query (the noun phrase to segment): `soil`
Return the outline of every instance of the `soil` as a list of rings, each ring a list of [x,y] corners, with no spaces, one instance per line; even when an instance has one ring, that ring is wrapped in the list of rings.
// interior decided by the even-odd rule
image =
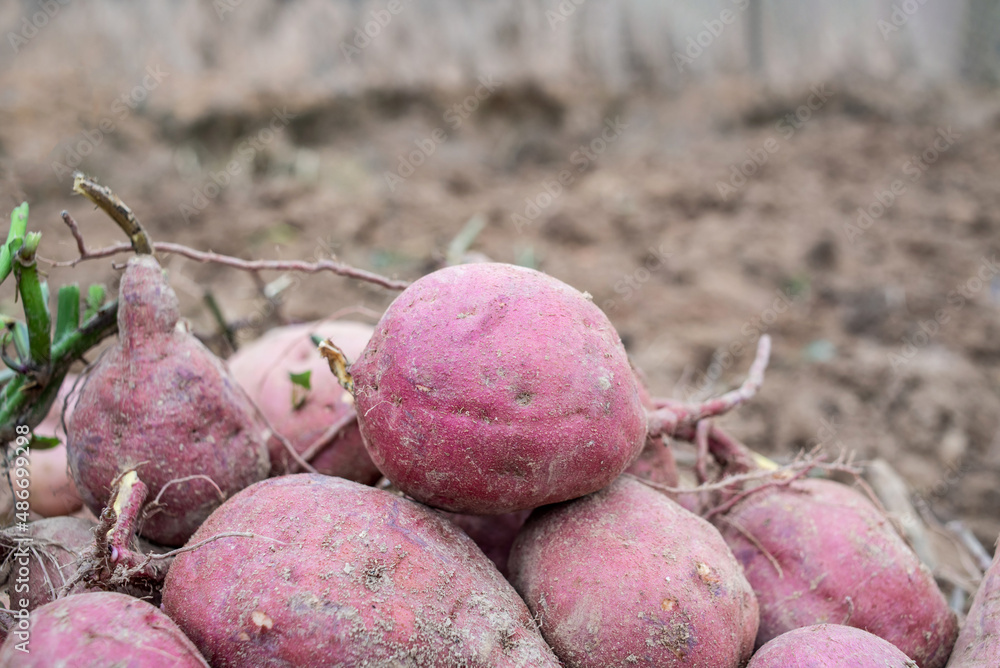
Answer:
[[[835,457],[842,449],[889,460],[942,520],[963,519],[989,548],[1000,533],[1000,268],[1000,110],[999,100],[981,95],[903,97],[881,90],[834,86],[805,122],[786,120],[809,99],[810,90],[767,96],[735,81],[671,96],[649,94],[613,99],[560,97],[529,86],[495,93],[455,129],[447,111],[469,92],[384,91],[359,98],[296,101],[274,137],[249,156],[243,141],[265,128],[286,101],[260,100],[233,110],[192,103],[181,116],[164,110],[132,113],[81,165],[130,204],[155,239],[246,257],[309,259],[332,256],[356,266],[411,280],[441,265],[450,242],[473,216],[486,223],[470,250],[496,260],[533,265],[587,292],[607,311],[655,395],[695,398],[723,391],[740,383],[762,330],[774,337],[773,357],[761,394],[722,423],[752,447],[780,460],[820,443]],[[76,257],[75,244],[58,217],[61,209],[72,211],[92,247],[123,240],[109,220],[70,191],[71,178],[54,175],[52,164],[101,117],[99,111],[66,112],[74,96],[50,86],[52,114],[32,114],[27,106],[5,106],[0,114],[0,146],[4,168],[0,194],[8,207],[29,199],[32,227],[44,231],[43,254],[64,260]],[[384,289],[326,274],[294,278],[273,308],[246,273],[164,256],[194,330],[209,337],[217,330],[201,298],[209,287],[229,321],[308,321],[348,308],[369,322],[394,296]],[[113,288],[116,273],[107,259],[51,271],[51,280],[103,281]],[[430,146],[411,176],[389,184],[386,178],[417,145]],[[893,199],[865,228],[857,224],[859,206],[875,213]],[[5,287],[3,309],[13,313],[12,295]],[[221,177],[232,159],[240,173]],[[730,179],[741,166],[753,175]],[[214,189],[212,174],[229,185]]]

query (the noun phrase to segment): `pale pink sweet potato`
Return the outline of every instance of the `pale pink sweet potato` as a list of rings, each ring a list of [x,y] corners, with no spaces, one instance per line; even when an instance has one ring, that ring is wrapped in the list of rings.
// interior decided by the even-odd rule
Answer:
[[[221,537],[177,556],[168,573],[163,593],[163,608],[191,638],[213,666],[328,666],[545,667],[559,664],[538,633],[522,600],[471,540],[454,525],[430,509],[390,493],[339,478],[314,474],[301,474],[269,479],[251,486],[224,503],[191,538],[190,546],[227,532],[250,532],[254,537]]]
[[[820,624],[791,630],[769,641],[754,654],[747,668],[846,668],[850,667],[895,668],[917,668],[917,664],[892,644],[875,635],[854,627],[832,624]]]
[[[1000,665],[1000,548],[997,548],[992,564],[985,574],[958,637],[948,664],[948,668],[995,668]]]
[[[10,634],[0,650],[0,665],[10,668],[50,668],[57,666],[80,668],[207,668],[207,664],[194,646],[169,617],[149,603],[126,595],[110,592],[90,592],[66,597],[49,603],[33,611],[30,616],[30,630],[19,625]]]
[[[568,668],[626,666],[737,668],[744,665],[753,650],[758,621],[757,601],[737,562],[714,527],[631,476],[623,475],[608,487],[586,497],[536,510],[514,543],[510,559],[511,580],[539,621],[543,635]]]
[[[331,426],[354,414],[354,397],[340,386],[309,336],[334,339],[350,359],[358,358],[371,337],[374,328],[362,323],[346,321],[321,321],[272,329],[257,340],[240,348],[228,361],[231,372],[275,429],[301,454],[305,452],[327,433]],[[356,419],[325,443],[308,462],[320,473],[338,476],[365,484],[373,484],[382,476],[366,451]],[[280,475],[290,470],[291,457],[286,448],[275,438],[270,449],[272,475]],[[294,385],[289,373],[309,372],[309,389]]]
[[[585,295],[558,280],[530,269],[495,262],[446,267],[414,282],[390,305],[362,356],[352,366],[361,429],[374,462],[404,493],[432,506],[459,513],[502,514],[578,497],[606,486],[636,458],[645,441],[647,423],[631,368],[619,337],[605,315]]]
[[[495,565],[502,575],[507,577],[509,573],[508,566],[509,554],[514,541],[530,514],[530,509],[499,515],[471,515],[452,513],[445,513],[446,517],[460,527]]]
[[[52,517],[74,513],[82,507],[83,501],[73,479],[68,470],[66,446],[64,442],[54,447],[46,449],[32,449],[30,455],[29,502],[32,511],[44,517]],[[35,436],[64,438],[59,425],[65,404],[65,414],[67,421],[72,414],[74,402],[66,405],[66,400],[77,379],[76,374],[67,374],[47,416],[33,431]]]
[[[763,488],[748,496],[715,522],[742,565],[760,603],[760,629],[757,639],[758,646],[794,628],[827,623],[849,625],[866,630],[892,643],[923,668],[943,668],[957,636],[957,623],[933,577],[884,516],[864,495],[848,486],[826,480],[806,479],[783,486]]]
[[[179,314],[177,299],[154,258],[141,256],[131,259],[121,279],[118,316],[119,342],[98,360],[85,381],[67,430],[68,460],[78,488],[88,508],[98,515],[107,502],[112,482],[122,471],[135,467],[148,487],[151,501],[173,480],[160,499],[158,511],[142,523],[141,535],[164,545],[182,545],[200,524],[225,497],[268,475],[268,440],[272,435],[256,408],[229,373],[224,364],[190,334],[177,329]]]

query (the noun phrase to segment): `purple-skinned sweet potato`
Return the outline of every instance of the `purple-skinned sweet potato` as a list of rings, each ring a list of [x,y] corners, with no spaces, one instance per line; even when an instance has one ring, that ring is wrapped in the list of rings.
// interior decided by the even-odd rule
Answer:
[[[270,479],[253,485],[227,501],[200,528],[188,545],[230,532],[248,532],[254,535],[221,537],[177,556],[168,573],[163,593],[163,609],[179,624],[215,668],[234,666],[345,666],[530,667],[558,666],[558,662],[537,631],[525,605],[492,564],[462,531],[431,509],[388,492],[330,476],[299,474]]]
[[[849,667],[896,668],[917,668],[917,664],[892,644],[875,635],[853,627],[834,624],[820,624],[791,630],[769,641],[754,654],[747,668],[845,668]]]
[[[417,500],[448,511],[472,514],[503,514],[578,497],[605,487],[635,459],[645,442],[647,422],[631,369],[619,336],[603,312],[579,291],[554,278],[530,269],[495,262],[446,267],[414,282],[388,308],[363,354],[351,365],[360,425],[373,461],[396,486]]]
[[[930,573],[885,517],[864,495],[849,486],[825,480],[805,479],[780,486],[764,487],[752,493],[714,521],[742,565],[760,603],[760,628],[757,639],[758,646],[792,629],[819,624],[841,624],[862,628],[890,642],[924,668],[942,668],[947,661],[958,631],[956,619]]]
[[[0,664],[8,668],[51,668],[56,665],[77,668],[104,668],[110,666],[125,668],[209,668],[193,645],[170,618],[151,604],[133,597],[113,592],[91,592],[66,597],[49,603],[33,611],[30,617],[30,631],[16,626],[0,649]]]
[[[67,429],[69,466],[86,505],[97,516],[107,502],[113,480],[124,471],[135,466],[148,487],[151,501],[171,482],[160,498],[158,510],[143,521],[140,534],[160,544],[181,546],[205,518],[221,503],[220,493],[225,497],[267,476],[269,469],[268,444],[271,434],[259,412],[219,360],[190,334],[177,328],[179,310],[177,298],[153,256],[138,256],[130,261],[121,279],[118,316],[119,342],[102,356],[87,376]]]
[[[358,357],[371,337],[374,328],[362,323],[346,321],[322,321],[274,328],[237,352],[227,361],[231,372],[275,429],[302,455],[337,422],[354,414],[354,397],[341,387],[310,339],[311,334],[334,339],[351,360]],[[357,422],[353,420],[311,457],[309,462],[319,473],[338,476],[368,485],[374,484],[381,476],[365,448]],[[280,475],[290,470],[291,457],[286,448],[275,438],[270,449],[272,475]],[[309,390],[293,384],[289,374],[309,372]]]
[[[968,614],[960,632],[948,664],[948,668],[994,668],[1000,665],[1000,548],[997,548],[992,564],[983,577]]]
[[[538,620],[544,636],[567,668],[630,666],[737,668],[744,665],[753,650],[758,621],[757,601],[740,567],[714,526],[632,477],[625,474],[608,487],[586,497],[535,510],[515,542],[510,558],[511,580]]]

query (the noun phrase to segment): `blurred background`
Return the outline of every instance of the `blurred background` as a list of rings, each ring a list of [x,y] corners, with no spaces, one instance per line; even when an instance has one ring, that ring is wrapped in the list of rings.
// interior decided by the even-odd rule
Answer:
[[[31,228],[43,230],[42,255],[68,261],[78,252],[58,213],[69,209],[92,247],[124,240],[109,219],[70,191],[75,168],[114,188],[155,238],[248,258],[335,259],[410,281],[452,260],[484,257],[536,267],[590,293],[609,315],[655,395],[694,399],[726,390],[742,380],[761,332],[774,336],[773,360],[760,396],[723,423],[754,448],[780,459],[822,443],[829,452],[884,458],[905,477],[928,523],[962,519],[988,548],[1000,530],[1000,4],[994,0],[705,0],[477,0],[6,0],[0,7],[0,200],[7,209],[29,200]],[[369,322],[393,299],[391,291],[329,275],[268,275],[264,285],[233,269],[164,257],[193,329],[222,354],[229,353],[203,300],[208,290],[245,341],[276,322],[315,319],[343,310]],[[101,281],[114,288],[118,272],[107,259],[49,272],[51,283]],[[13,290],[4,286],[0,308],[14,313]]]

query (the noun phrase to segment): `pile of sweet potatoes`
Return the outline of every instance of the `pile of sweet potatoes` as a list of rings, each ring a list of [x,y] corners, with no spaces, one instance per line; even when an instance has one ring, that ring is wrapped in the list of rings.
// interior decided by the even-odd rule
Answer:
[[[936,582],[882,512],[861,491],[841,483],[755,468],[750,452],[706,421],[750,398],[759,383],[768,344],[744,388],[698,405],[651,399],[611,323],[587,295],[541,272],[498,263],[460,265],[432,272],[403,291],[373,328],[355,323],[311,323],[274,331],[222,363],[178,323],[177,300],[156,260],[148,256],[131,260],[121,282],[118,343],[86,373],[67,431],[69,466],[85,503],[101,522],[90,540],[113,551],[108,567],[115,583],[164,571],[161,610],[119,594],[65,588],[82,548],[59,546],[47,564],[26,565],[33,583],[46,582],[45,595],[20,596],[17,544],[8,545],[9,636],[0,653],[7,665],[53,665],[57,658],[105,652],[127,665],[309,666],[704,666],[716,668],[875,665],[934,668],[998,665],[996,565],[985,579],[962,633]],[[700,453],[697,475],[704,479],[704,457],[714,456],[724,477],[680,496],[670,438],[692,440]],[[111,496],[124,478],[143,481],[139,497]],[[152,552],[136,543],[136,534],[180,550]],[[115,626],[105,638],[94,627]]]

